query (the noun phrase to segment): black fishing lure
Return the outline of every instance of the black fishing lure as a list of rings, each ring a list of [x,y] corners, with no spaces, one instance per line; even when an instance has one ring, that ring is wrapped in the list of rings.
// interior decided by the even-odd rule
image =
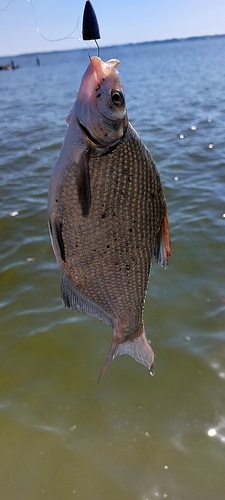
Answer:
[[[100,34],[99,27],[96,15],[92,5],[90,1],[86,0],[83,16],[83,20],[82,33],[83,40],[95,40],[100,39]]]

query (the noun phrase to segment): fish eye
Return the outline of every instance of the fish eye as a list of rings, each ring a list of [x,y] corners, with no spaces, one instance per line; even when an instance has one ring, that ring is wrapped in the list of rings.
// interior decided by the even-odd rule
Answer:
[[[111,98],[113,102],[116,106],[122,106],[124,103],[124,97],[123,93],[119,90],[113,90],[111,93]]]

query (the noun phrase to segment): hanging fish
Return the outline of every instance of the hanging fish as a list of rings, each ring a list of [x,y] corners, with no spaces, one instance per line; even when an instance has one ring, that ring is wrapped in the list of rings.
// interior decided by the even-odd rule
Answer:
[[[113,340],[102,374],[117,355],[128,354],[144,365],[152,372],[154,364],[154,354],[146,337],[143,319],[143,312],[153,254],[161,267],[166,268],[170,250],[168,220],[166,203],[159,175],[151,155],[128,120],[123,89],[117,68],[119,61],[114,59],[104,62],[99,57],[93,56],[83,76],[76,100],[67,120],[68,127],[65,139],[51,179],[48,206],[50,235],[57,262],[63,271],[62,284],[62,299],[65,306],[90,315],[102,320],[113,328]]]

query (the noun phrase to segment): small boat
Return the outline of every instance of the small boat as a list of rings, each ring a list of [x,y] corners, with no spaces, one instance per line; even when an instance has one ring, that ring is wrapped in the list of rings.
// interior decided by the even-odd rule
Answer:
[[[10,61],[12,62],[6,65],[2,65],[0,66],[0,70],[14,70],[19,68],[19,65],[15,65],[14,62],[15,61]]]

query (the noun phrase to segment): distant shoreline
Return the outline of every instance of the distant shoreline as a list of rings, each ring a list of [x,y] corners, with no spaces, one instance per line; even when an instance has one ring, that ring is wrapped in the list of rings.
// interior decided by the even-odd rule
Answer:
[[[217,35],[194,36],[183,38],[175,38],[162,40],[158,40],[132,43],[132,42],[121,44],[117,44],[101,46],[101,49],[111,48],[121,46],[149,45],[164,44],[173,43],[178,43],[186,41],[190,42],[195,41],[205,40],[215,38],[224,38],[225,34],[219,34]],[[0,56],[0,59],[21,57],[26,56],[37,56],[43,54],[59,53],[64,52],[74,51],[78,51],[87,50],[84,46],[83,48],[78,48],[58,50],[39,52],[24,53],[15,55]]]

